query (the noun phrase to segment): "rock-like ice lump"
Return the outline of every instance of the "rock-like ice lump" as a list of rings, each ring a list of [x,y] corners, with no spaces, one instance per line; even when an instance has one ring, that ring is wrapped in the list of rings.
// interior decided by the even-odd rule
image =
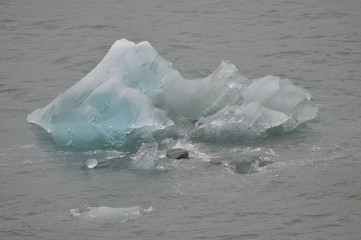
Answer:
[[[270,76],[259,79],[250,80],[240,74],[235,66],[224,60],[214,73],[202,79],[187,80],[182,77],[177,70],[172,68],[172,64],[162,59],[151,45],[147,42],[136,43],[123,39],[115,42],[105,57],[93,70],[77,83],[60,95],[47,106],[36,110],[28,116],[28,121],[36,124],[42,127],[49,133],[56,144],[63,146],[94,148],[110,147],[115,148],[126,148],[136,142],[140,143],[152,138],[155,131],[159,132],[185,123],[192,124],[191,128],[187,128],[186,136],[196,139],[215,141],[219,140],[223,141],[240,139],[259,136],[269,129],[279,128],[286,132],[292,130],[305,121],[315,118],[317,114],[317,108],[312,103],[310,93],[305,89],[294,85],[288,80]]]

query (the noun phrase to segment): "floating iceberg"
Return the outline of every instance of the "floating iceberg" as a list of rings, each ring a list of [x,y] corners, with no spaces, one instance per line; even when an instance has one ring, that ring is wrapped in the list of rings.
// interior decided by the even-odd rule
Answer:
[[[250,80],[240,74],[235,66],[224,60],[214,73],[202,79],[187,80],[182,77],[177,70],[173,69],[171,63],[163,60],[148,42],[134,43],[123,39],[115,42],[103,60],[87,75],[73,86],[61,94],[46,107],[36,110],[28,116],[27,120],[42,127],[49,133],[56,144],[64,146],[91,148],[100,148],[107,147],[124,149],[135,144],[139,145],[153,138],[155,132],[166,132],[170,129],[185,126],[185,135],[195,139],[215,141],[219,140],[224,141],[255,137],[261,135],[269,129],[279,128],[286,132],[292,130],[305,121],[315,118],[317,114],[317,107],[312,104],[310,93],[305,89],[294,85],[288,80],[270,76],[259,79]]]

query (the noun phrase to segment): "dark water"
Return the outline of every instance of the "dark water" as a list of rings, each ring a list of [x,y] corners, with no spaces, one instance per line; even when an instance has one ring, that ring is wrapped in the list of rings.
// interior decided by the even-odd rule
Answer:
[[[275,0],[267,1],[160,1],[106,1],[86,0],[66,1],[28,0],[1,0],[0,6],[0,239],[297,239],[360,239],[361,205],[361,155],[359,149],[361,142],[361,93],[361,0],[297,1]],[[57,148],[42,130],[26,122],[27,115],[35,109],[46,105],[59,94],[79,80],[100,61],[114,41],[122,37],[134,41],[148,40],[159,53],[186,77],[197,78],[210,74],[223,59],[228,59],[239,68],[242,74],[250,78],[261,77],[270,74],[290,79],[310,90],[319,110],[318,117],[290,134],[239,144],[214,146],[198,143],[180,143],[182,147],[190,149],[193,155],[189,160],[171,162],[164,171],[145,171],[126,169],[118,163],[102,168],[84,170],[84,163],[89,158],[105,159],[115,157],[120,153],[110,151],[76,152]],[[229,166],[208,164],[210,159],[226,162],[260,156],[275,162],[250,174],[235,174]],[[101,205],[113,208],[115,216],[91,214],[90,208],[101,211]],[[137,205],[144,210],[129,213],[126,209]]]

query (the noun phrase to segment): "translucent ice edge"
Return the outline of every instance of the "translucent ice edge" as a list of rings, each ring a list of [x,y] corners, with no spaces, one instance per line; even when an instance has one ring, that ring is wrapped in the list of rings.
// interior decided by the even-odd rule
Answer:
[[[150,142],[156,137],[180,136],[203,141],[232,141],[257,137],[274,128],[283,132],[291,131],[300,124],[316,117],[318,109],[311,101],[311,95],[308,90],[294,85],[291,81],[272,76],[251,80],[241,75],[236,67],[226,60],[210,75],[202,79],[187,80],[182,77],[177,70],[173,69],[171,63],[163,60],[148,42],[135,43],[123,39],[115,42],[104,58],[90,73],[43,108],[36,110],[28,116],[27,120],[44,128],[51,136],[54,142],[61,146],[88,148],[96,148],[137,149],[144,142]]]

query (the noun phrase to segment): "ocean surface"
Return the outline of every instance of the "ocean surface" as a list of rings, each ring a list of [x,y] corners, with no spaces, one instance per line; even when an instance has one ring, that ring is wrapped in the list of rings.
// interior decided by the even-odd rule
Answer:
[[[361,238],[361,39],[361,0],[271,0],[267,1],[249,0],[152,1],[90,0],[0,0],[0,239],[48,239],[254,239],[357,240]],[[287,78],[309,90],[319,110],[318,117],[288,134],[232,144],[209,144],[180,141],[176,145],[190,150],[191,159],[170,161],[160,170],[136,170],[119,161],[120,152],[112,150],[85,151],[60,148],[54,145],[44,130],[26,121],[27,115],[37,108],[43,107],[93,69],[116,40],[122,38],[137,42],[149,41],[163,58],[173,63],[174,67],[186,78],[201,78],[213,72],[222,60],[229,60],[238,67],[241,73],[251,79],[271,75]],[[249,172],[236,171],[231,162],[260,157],[273,163]],[[84,165],[89,158],[108,161],[101,166],[90,170]],[[219,161],[221,165],[210,164]]]

